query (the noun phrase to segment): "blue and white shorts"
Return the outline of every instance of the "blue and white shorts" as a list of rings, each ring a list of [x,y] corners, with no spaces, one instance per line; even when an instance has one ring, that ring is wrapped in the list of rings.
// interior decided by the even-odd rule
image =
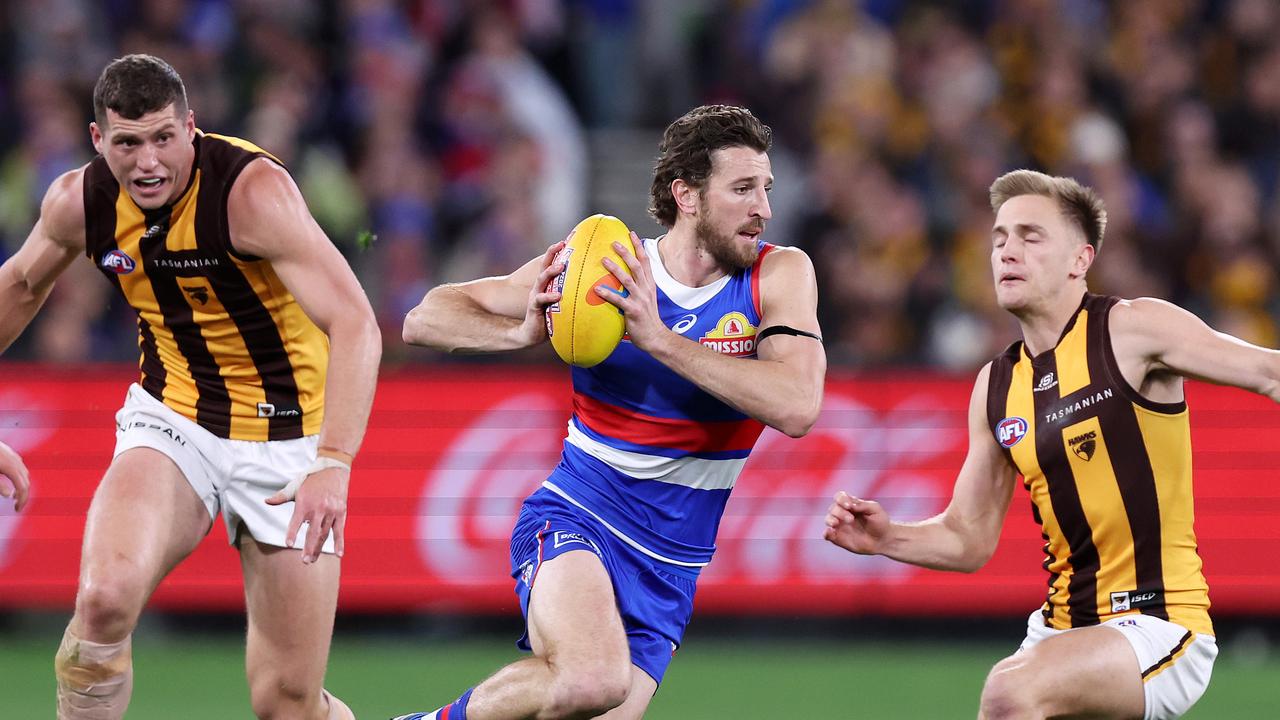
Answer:
[[[656,561],[621,541],[599,522],[548,489],[542,487],[524,502],[511,538],[511,572],[522,610],[527,620],[531,590],[537,580],[540,565],[566,552],[580,550],[592,551],[602,562],[610,578],[628,640],[632,662],[660,684],[673,655],[679,646],[692,613],[697,571]],[[527,631],[517,644],[523,650],[531,650]]]

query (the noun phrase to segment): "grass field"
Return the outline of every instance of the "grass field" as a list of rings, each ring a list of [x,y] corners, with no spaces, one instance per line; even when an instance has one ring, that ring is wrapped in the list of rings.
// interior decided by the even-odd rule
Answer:
[[[989,666],[1005,654],[1018,637],[1001,643],[859,640],[849,637],[816,638],[807,632],[803,640],[780,638],[732,640],[720,632],[701,636],[691,630],[647,716],[651,720],[780,718],[974,718],[979,687]],[[398,713],[430,709],[450,699],[488,673],[518,656],[511,643],[487,633],[479,640],[339,630],[336,637],[327,686],[349,702],[363,720],[381,720]],[[135,642],[136,687],[128,716],[131,720],[220,720],[251,717],[243,678],[241,638],[234,633],[195,633],[142,631]],[[1227,641],[1208,693],[1187,717],[1193,720],[1277,718],[1280,705],[1280,658],[1257,645],[1235,654]],[[60,629],[10,630],[0,635],[0,719],[21,720],[52,717],[53,686],[51,660]]]

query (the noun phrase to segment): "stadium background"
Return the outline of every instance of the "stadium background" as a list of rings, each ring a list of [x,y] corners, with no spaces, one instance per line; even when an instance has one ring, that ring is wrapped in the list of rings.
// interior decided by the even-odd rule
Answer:
[[[996,309],[990,292],[987,186],[1002,170],[1025,166],[1080,177],[1101,190],[1112,214],[1107,243],[1090,280],[1094,291],[1171,298],[1223,330],[1274,348],[1280,341],[1280,6],[1272,0],[974,0],[966,2],[747,0],[418,0],[14,0],[0,5],[0,259],[22,243],[50,180],[89,158],[90,89],[103,64],[123,52],[159,53],[182,72],[200,128],[249,137],[287,161],[321,223],[357,269],[383,324],[387,366],[352,492],[351,545],[328,684],[369,718],[442,702],[510,657],[518,614],[503,580],[501,543],[520,493],[552,464],[565,413],[565,374],[545,349],[508,357],[460,360],[402,346],[399,320],[432,284],[511,270],[592,211],[615,213],[643,235],[658,232],[643,210],[657,138],[666,122],[699,102],[745,103],[775,129],[772,241],[806,248],[819,268],[821,319],[833,368],[826,410],[815,436],[794,444],[770,436],[739,485],[693,626],[649,717],[710,718],[833,713],[864,717],[971,717],[984,671],[1019,641],[1025,616],[1042,594],[1038,538],[1019,490],[997,558],[972,577],[929,573],[839,554],[815,539],[832,490],[871,488],[905,514],[929,515],[944,504],[962,448],[962,409],[974,369],[1010,341],[1016,328]],[[0,508],[0,717],[48,717],[52,690],[51,657],[71,603],[82,514],[111,448],[110,418],[137,357],[130,315],[86,262],[77,262],[0,367],[0,438],[23,451],[33,472],[33,504],[20,518]],[[1245,393],[1192,386],[1199,525],[1223,651],[1212,687],[1191,718],[1270,717],[1277,704],[1280,506],[1279,410]],[[247,717],[234,554],[212,538],[160,592],[139,633],[134,717]],[[356,238],[368,227],[378,240],[363,250]]]

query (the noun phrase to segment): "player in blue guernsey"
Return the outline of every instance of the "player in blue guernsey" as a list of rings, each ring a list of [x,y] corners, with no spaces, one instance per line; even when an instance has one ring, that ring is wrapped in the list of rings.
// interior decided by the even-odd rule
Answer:
[[[629,273],[606,259],[605,267],[620,279],[626,294],[600,289],[601,298],[620,307],[628,334],[610,357],[594,368],[573,368],[574,405],[561,462],[524,504],[511,538],[511,569],[528,627],[521,644],[534,655],[509,665],[435,712],[406,714],[403,719],[486,720],[504,718],[642,717],[690,620],[697,576],[714,554],[716,533],[727,498],[756,440],[767,424],[795,438],[806,433],[819,416],[826,363],[816,316],[817,291],[812,263],[801,250],[765,244],[762,237],[771,215],[770,129],[743,107],[703,106],[690,111],[666,128],[652,182],[650,212],[669,232],[644,242],[634,235],[635,255],[616,245]],[[544,309],[561,297],[545,288],[562,267],[555,261],[561,242],[510,275],[436,287],[405,319],[405,342],[456,352],[491,352],[527,347],[546,341]]]

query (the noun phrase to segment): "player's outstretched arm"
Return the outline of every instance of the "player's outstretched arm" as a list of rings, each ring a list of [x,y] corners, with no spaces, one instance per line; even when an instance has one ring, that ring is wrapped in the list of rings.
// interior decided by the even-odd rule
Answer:
[[[815,337],[780,334],[771,335],[758,344],[756,361],[722,355],[672,331],[661,322],[656,299],[656,286],[642,243],[635,239],[635,255],[615,242],[614,248],[629,266],[628,274],[606,257],[604,264],[620,281],[627,292],[625,296],[604,288],[597,288],[600,296],[622,309],[631,341],[682,376],[733,407],[795,438],[804,435],[817,420],[821,404],[827,360],[821,341]],[[779,247],[764,258],[760,271],[761,330],[782,325],[820,337],[816,313],[817,297],[815,274],[809,257],[800,249]]]
[[[979,373],[968,411],[969,450],[955,484],[950,504],[941,514],[920,522],[893,522],[879,503],[838,492],[825,518],[824,539],[857,554],[879,554],[904,562],[933,569],[972,572],[983,566],[995,551],[1012,494],[1017,473],[997,445],[987,424],[986,399],[990,369],[990,364]]]
[[[1126,359],[1137,357],[1141,379],[1151,372],[1167,371],[1186,377],[1246,389],[1280,402],[1280,351],[1260,347],[1213,329],[1192,313],[1167,301],[1151,298],[1138,298],[1118,303],[1110,312],[1110,325],[1113,348],[1122,365]]]
[[[533,346],[546,340],[545,308],[560,299],[560,293],[545,291],[548,284],[564,267],[554,261],[565,242],[556,242],[543,253],[507,276],[485,278],[463,283],[441,285],[429,291],[421,303],[407,314],[403,328],[403,340],[409,344],[429,347],[453,353],[474,353],[507,351]]]
[[[0,442],[0,497],[10,498],[14,499],[16,511],[22,511],[27,501],[30,483],[28,471],[23,462],[21,457],[5,443]]]
[[[331,347],[325,389],[325,413],[318,446],[354,457],[362,442],[374,393],[381,352],[381,338],[371,306],[349,265],[312,217],[299,190],[284,168],[262,158],[249,164],[233,186],[227,203],[232,243],[237,251],[266,259],[312,321],[328,336]],[[332,467],[310,474],[297,490],[295,510],[286,538],[291,545],[302,522],[309,523],[303,554],[304,563],[315,560],[330,529],[334,534],[336,553],[343,554],[348,470]],[[291,499],[277,495],[267,501],[279,505]]]
[[[0,267],[0,329],[0,352],[6,350],[28,325],[47,298],[56,279],[85,247],[84,213],[82,188],[83,172],[83,168],[63,174],[52,183],[41,204],[40,216],[22,247]]]

